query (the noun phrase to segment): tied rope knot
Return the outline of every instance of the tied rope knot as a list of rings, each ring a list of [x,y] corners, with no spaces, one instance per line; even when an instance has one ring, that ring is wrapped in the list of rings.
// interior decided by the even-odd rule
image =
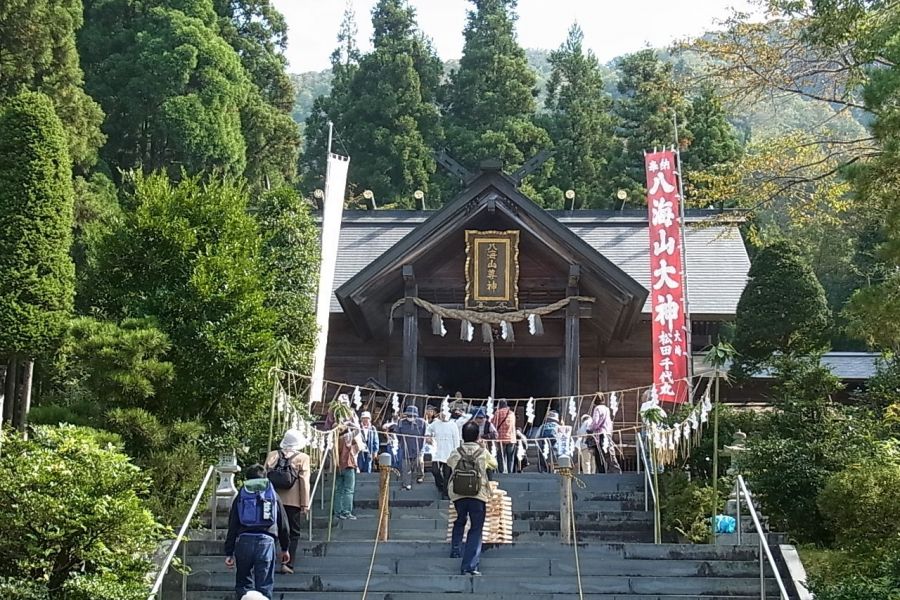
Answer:
[[[558,474],[566,478],[571,480],[579,489],[586,489],[586,483],[581,479],[575,475],[573,468],[569,467],[557,467]]]

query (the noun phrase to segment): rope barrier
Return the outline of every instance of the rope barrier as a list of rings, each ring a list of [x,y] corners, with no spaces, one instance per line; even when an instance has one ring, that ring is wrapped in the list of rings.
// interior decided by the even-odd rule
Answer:
[[[351,391],[357,388],[361,391],[371,392],[377,395],[389,396],[396,394],[406,400],[412,399],[416,400],[423,399],[427,402],[429,400],[440,401],[448,397],[448,395],[435,395],[403,392],[341,382],[324,379],[323,386],[337,386],[339,391],[332,396],[333,402],[343,389]],[[577,394],[561,396],[534,396],[527,398],[506,398],[507,402],[521,403],[529,400],[540,401],[558,401],[573,398],[577,401],[587,398],[592,398],[598,395],[607,396],[614,394],[618,395],[633,392],[641,392],[654,388],[652,384],[615,390],[599,391],[583,394]],[[711,371],[696,373],[691,377],[677,379],[673,383],[688,382],[691,386],[691,390],[694,390],[693,380],[699,380],[708,377]],[[482,397],[461,397],[449,396],[450,401],[462,401],[470,405],[483,403],[487,398]],[[285,376],[307,380],[311,376],[300,373],[273,368],[269,370]],[[664,403],[672,403],[669,401],[660,401]]]
[[[361,600],[366,600],[375,560],[383,525],[389,518],[389,507],[390,481],[391,469],[386,469],[386,477],[385,484],[380,492],[378,522],[373,549],[367,576]]]
[[[586,485],[584,481],[577,477],[571,467],[561,467],[557,470],[561,476],[569,480],[566,486],[566,491],[567,501],[569,508],[569,526],[571,527],[572,541],[574,553],[579,600],[583,600],[583,590],[579,556],[574,505],[574,497],[572,489],[572,483],[578,485],[579,489],[585,489]]]

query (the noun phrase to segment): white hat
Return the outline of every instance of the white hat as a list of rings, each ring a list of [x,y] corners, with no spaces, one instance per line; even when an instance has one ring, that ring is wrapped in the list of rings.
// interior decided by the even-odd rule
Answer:
[[[243,595],[241,600],[267,600],[266,596],[261,593],[257,591],[253,590],[254,591],[249,591]]]
[[[338,402],[342,404],[348,405],[350,404],[350,400],[348,395],[343,393],[338,395]]]
[[[366,418],[370,418],[371,420],[371,413],[368,411],[363,411],[360,415],[360,419]]]
[[[307,445],[308,441],[301,431],[294,429],[288,429],[284,434],[280,447],[285,450],[297,450],[301,449]]]

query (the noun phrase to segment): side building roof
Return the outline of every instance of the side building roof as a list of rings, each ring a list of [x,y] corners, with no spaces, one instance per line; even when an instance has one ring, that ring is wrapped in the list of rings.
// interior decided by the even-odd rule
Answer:
[[[735,314],[739,298],[746,284],[750,261],[740,232],[734,223],[715,221],[719,213],[708,211],[689,211],[687,218],[687,234],[685,242],[690,310],[694,318],[703,317],[726,318]],[[647,289],[650,281],[649,232],[646,211],[603,211],[581,210],[577,211],[548,211],[548,213]],[[336,289],[405,237],[434,213],[430,211],[377,210],[373,211],[344,211],[334,285]],[[343,311],[333,295],[330,310],[338,313]],[[650,313],[649,297],[643,308],[644,313]]]

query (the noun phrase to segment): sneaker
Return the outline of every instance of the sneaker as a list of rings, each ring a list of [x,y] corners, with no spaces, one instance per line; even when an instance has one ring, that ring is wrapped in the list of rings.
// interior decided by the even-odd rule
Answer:
[[[406,485],[402,487],[404,488],[403,489],[408,491],[412,489],[412,486],[410,485]]]
[[[343,514],[340,514],[336,515],[336,518],[340,520],[344,520],[347,519],[347,516]]]
[[[344,515],[344,518],[348,520],[357,520],[357,517],[351,513],[348,513]]]
[[[456,559],[461,558],[461,554],[457,552],[451,552],[449,558],[454,559]]]
[[[474,577],[478,577],[482,575],[480,571],[476,570],[472,570],[474,571],[466,571],[460,574],[467,575],[469,575]]]
[[[416,479],[416,481],[419,485],[420,484],[424,482],[424,478],[422,477],[420,477]]]
[[[281,565],[279,571],[279,573],[284,574],[293,574],[294,572],[293,567],[289,565]]]

